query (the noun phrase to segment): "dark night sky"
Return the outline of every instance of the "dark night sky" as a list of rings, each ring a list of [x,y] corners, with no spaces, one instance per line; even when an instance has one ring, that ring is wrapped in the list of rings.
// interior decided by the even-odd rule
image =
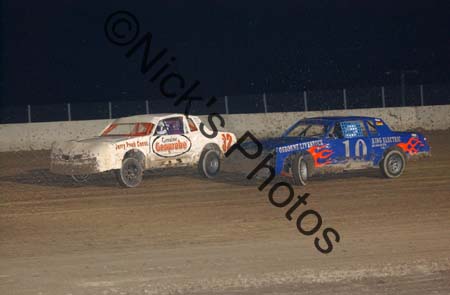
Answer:
[[[148,31],[154,35],[152,48],[167,48],[177,59],[171,69],[180,73],[188,80],[200,80],[202,92],[208,95],[225,95],[267,92],[377,85],[399,83],[399,70],[418,70],[420,74],[408,78],[417,82],[450,83],[450,1],[370,1],[308,1],[171,1],[144,1],[140,4],[131,4],[124,1],[90,1],[60,0],[51,5],[41,1],[3,1],[1,12],[1,97],[4,104],[33,104],[55,102],[94,101],[129,98],[160,97],[157,87],[139,72],[139,59],[127,60],[124,55],[127,49],[112,44],[105,38],[103,25],[107,16],[117,10],[129,10],[139,19],[141,34]],[[392,75],[386,76],[385,71],[393,71]]]

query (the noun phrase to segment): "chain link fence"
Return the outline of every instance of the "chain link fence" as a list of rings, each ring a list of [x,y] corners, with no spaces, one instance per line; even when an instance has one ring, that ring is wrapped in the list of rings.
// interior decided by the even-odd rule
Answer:
[[[367,88],[359,88],[328,90],[317,90],[282,93],[264,93],[251,95],[231,96],[218,97],[217,102],[208,108],[204,102],[193,102],[190,113],[194,115],[203,115],[215,112],[224,114],[310,111],[344,109],[393,107],[450,104],[450,85],[442,85],[430,84],[428,85],[410,85],[403,88],[399,86],[386,86]],[[124,117],[138,114],[165,113],[183,113],[185,105],[184,103],[174,107],[174,99],[148,99],[124,100],[122,101],[62,103],[58,104],[18,106],[9,106],[0,110],[0,123],[15,123],[61,121],[102,119]]]

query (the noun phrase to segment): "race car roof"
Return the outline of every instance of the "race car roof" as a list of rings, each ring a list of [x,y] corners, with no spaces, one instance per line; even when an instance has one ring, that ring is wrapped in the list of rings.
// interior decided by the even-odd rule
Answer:
[[[138,115],[126,117],[119,118],[114,121],[115,124],[126,123],[136,123],[140,122],[142,123],[147,122],[156,124],[159,120],[164,119],[169,117],[184,116],[186,116],[184,114],[174,113],[161,113],[157,114],[152,114]],[[193,117],[195,116],[190,116]]]
[[[305,120],[306,121],[311,120],[318,121],[322,120],[323,121],[335,121],[354,120],[365,120],[369,119],[372,120],[376,120],[374,119],[380,120],[379,118],[364,116],[326,116],[322,117],[317,117],[305,118],[299,121]]]

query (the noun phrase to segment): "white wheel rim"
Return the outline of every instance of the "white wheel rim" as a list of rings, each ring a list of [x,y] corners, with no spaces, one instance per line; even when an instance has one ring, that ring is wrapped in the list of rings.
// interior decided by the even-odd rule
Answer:
[[[300,160],[299,167],[299,171],[300,177],[302,180],[306,180],[308,175],[308,170],[306,162],[304,160]]]
[[[389,171],[393,174],[399,174],[403,167],[403,164],[400,156],[396,154],[392,155],[391,155],[388,160],[388,167]]]

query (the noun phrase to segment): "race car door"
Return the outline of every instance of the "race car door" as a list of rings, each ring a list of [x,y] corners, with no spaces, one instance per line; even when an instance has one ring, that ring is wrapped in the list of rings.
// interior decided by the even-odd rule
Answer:
[[[153,161],[152,166],[160,166],[173,165],[175,166],[183,163],[192,147],[192,143],[186,132],[186,128],[184,118],[183,116],[176,116],[168,118],[159,121],[156,127],[155,132],[151,140],[151,160]]]
[[[334,128],[332,128],[329,138],[330,145],[333,151],[331,158],[333,163],[338,164],[345,164],[346,168],[362,168],[366,166],[370,163],[371,147],[366,127],[363,121],[359,120],[351,120],[347,121],[336,122]]]

